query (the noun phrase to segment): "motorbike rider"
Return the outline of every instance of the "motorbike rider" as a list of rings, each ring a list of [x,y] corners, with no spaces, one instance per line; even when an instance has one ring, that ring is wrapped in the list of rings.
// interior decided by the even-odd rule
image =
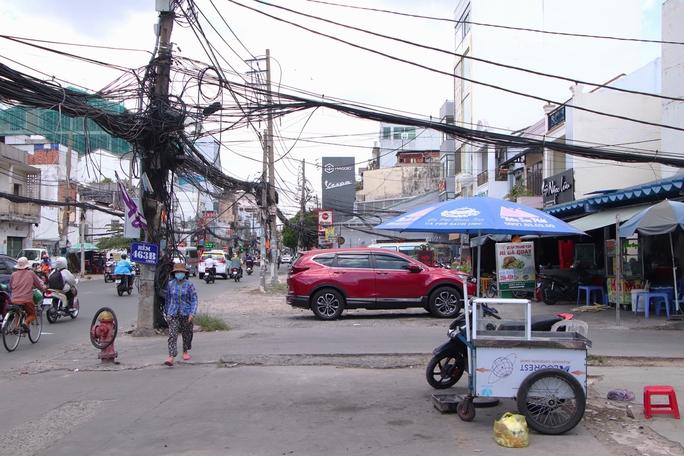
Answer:
[[[204,261],[205,265],[205,273],[207,273],[208,274],[211,270],[211,274],[216,275],[216,261],[213,257],[213,256],[209,255]]]
[[[114,271],[114,275],[121,276],[121,280],[126,280],[126,284],[127,288],[131,288],[131,282],[133,275],[134,271],[134,267],[132,262],[128,259],[127,254],[121,254],[121,260],[117,263]]]
[[[237,254],[233,254],[233,255],[230,262],[230,266],[231,270],[234,268],[238,269],[238,276],[242,276],[243,271],[242,270],[242,263],[240,259]]]
[[[62,291],[67,298],[67,310],[72,307],[74,299],[76,286],[76,280],[74,276],[67,268],[67,260],[63,257],[57,257],[53,262],[54,269],[48,278],[48,283],[50,288]],[[61,275],[62,280],[56,280],[53,278],[53,274],[57,274]]]
[[[50,259],[47,253],[45,252],[44,252],[41,258],[41,262],[40,267],[41,272],[47,277],[49,273],[50,269]]]
[[[251,255],[249,254],[247,254],[245,259],[245,263],[247,268],[252,268],[253,270],[254,262],[254,261]]]

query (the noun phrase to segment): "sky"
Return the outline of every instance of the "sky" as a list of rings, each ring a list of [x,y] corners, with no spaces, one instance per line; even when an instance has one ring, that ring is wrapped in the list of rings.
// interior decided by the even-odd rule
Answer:
[[[252,55],[262,55],[268,47],[274,59],[274,81],[313,92],[409,112],[421,117],[437,116],[441,103],[453,97],[454,79],[384,58],[274,21],[227,0],[211,0]],[[113,2],[78,0],[0,0],[0,28],[2,34],[40,39],[153,50],[157,17],[152,0],[120,0]],[[472,55],[479,57],[495,56],[501,62],[598,82],[637,69],[660,54],[656,45],[569,38],[545,38],[520,32],[488,32],[487,38],[473,45]],[[475,5],[487,1],[488,9],[481,21],[517,26],[532,26],[561,31],[660,39],[660,0],[515,0],[473,0]],[[313,190],[319,194],[321,156],[354,156],[357,163],[367,160],[380,129],[378,124],[320,109],[315,112],[300,112],[277,120],[277,131],[285,138],[334,136],[320,140],[343,145],[325,145],[300,142],[277,165],[278,185],[281,189],[281,204],[286,213],[296,213],[295,197],[299,160],[307,160],[306,174]],[[454,52],[454,24],[339,8],[300,0],[274,1],[271,3]],[[0,61],[20,70],[35,74],[7,58],[48,74],[93,89],[101,88],[120,75],[115,71],[59,56],[0,38]],[[235,1],[369,47],[447,72],[453,71],[454,56],[419,49],[294,16],[251,0]],[[261,149],[254,133],[247,129],[228,133],[221,138],[230,144],[222,150],[222,162],[225,172],[246,180],[259,176]],[[490,94],[492,107],[481,120],[494,127],[516,129],[533,123],[543,115],[540,102],[530,102],[515,96],[498,93]],[[492,69],[481,74],[482,80],[555,100],[565,100],[570,96],[568,81],[541,80],[522,73]],[[453,19],[457,1],[437,0],[339,0],[344,3]],[[249,57],[217,15],[210,0],[196,0],[199,7],[236,52],[231,51],[205,23],[208,36],[228,61],[241,73],[250,69],[242,59]],[[46,45],[85,56],[130,67],[140,67],[149,61],[149,53],[94,49],[57,45]],[[172,38],[175,54],[209,62],[190,29],[176,26]],[[276,158],[292,146],[294,141],[286,139],[276,145]]]

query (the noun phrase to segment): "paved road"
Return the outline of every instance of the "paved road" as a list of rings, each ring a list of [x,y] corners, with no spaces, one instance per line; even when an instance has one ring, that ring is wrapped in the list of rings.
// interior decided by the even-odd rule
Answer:
[[[0,357],[3,367],[14,368],[36,360],[45,360],[81,345],[85,343],[89,344],[89,328],[96,311],[102,307],[109,307],[113,309],[118,319],[121,331],[132,329],[137,319],[138,303],[138,294],[135,288],[131,296],[118,296],[114,283],[104,283],[102,276],[94,276],[89,280],[82,280],[78,287],[80,307],[80,315],[74,320],[64,317],[54,324],[50,324],[43,318],[43,334],[37,344],[31,345],[27,338],[22,338],[20,345],[16,351],[12,353],[5,352],[4,347],[0,347]],[[237,289],[243,290],[258,287],[259,276],[246,276],[239,284],[229,280],[218,279],[214,284],[208,284],[196,278],[192,279],[195,284],[202,299],[213,299]]]

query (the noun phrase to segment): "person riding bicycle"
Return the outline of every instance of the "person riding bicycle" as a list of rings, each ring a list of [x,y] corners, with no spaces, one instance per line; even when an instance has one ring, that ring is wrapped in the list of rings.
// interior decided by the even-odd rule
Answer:
[[[16,271],[12,273],[10,280],[11,298],[12,304],[22,306],[27,316],[24,323],[27,328],[36,318],[36,311],[33,299],[34,299],[33,291],[34,287],[38,289],[43,293],[47,290],[43,282],[31,269],[27,257],[20,257],[15,266]]]
[[[54,269],[48,278],[48,284],[49,288],[62,291],[67,298],[67,309],[72,307],[74,299],[76,286],[76,280],[74,276],[67,268],[67,260],[63,257],[57,257],[53,263]]]
[[[209,255],[204,261],[205,267],[205,273],[210,273],[215,276],[216,274],[216,261],[213,257],[213,256]]]
[[[117,263],[114,271],[114,275],[121,276],[121,280],[127,280],[126,287],[131,288],[132,284],[132,280],[134,272],[134,267],[132,262],[127,258],[127,254],[121,254],[121,260]]]

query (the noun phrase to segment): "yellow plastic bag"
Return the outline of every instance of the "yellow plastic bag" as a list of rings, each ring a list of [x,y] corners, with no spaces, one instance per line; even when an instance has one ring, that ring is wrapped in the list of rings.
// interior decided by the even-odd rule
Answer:
[[[500,419],[495,421],[493,429],[494,431],[494,438],[497,444],[504,447],[513,448],[523,448],[528,446],[528,429],[525,417],[522,415],[506,412]]]

